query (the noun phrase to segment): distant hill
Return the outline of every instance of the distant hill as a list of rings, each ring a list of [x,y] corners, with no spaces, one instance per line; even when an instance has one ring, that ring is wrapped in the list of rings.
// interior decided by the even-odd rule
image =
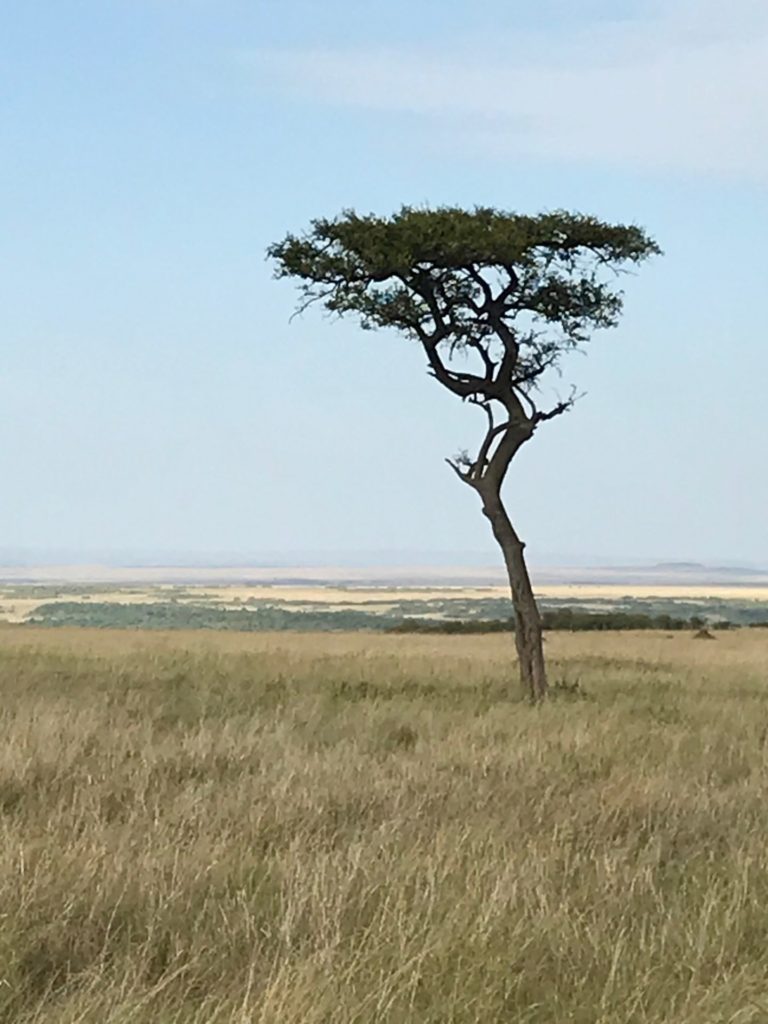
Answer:
[[[671,561],[657,563],[652,567],[656,570],[671,571],[706,571],[706,565],[698,562]]]
[[[17,565],[0,565],[0,584],[111,584],[118,586],[130,584],[151,585],[167,584],[240,585],[331,585],[408,587],[421,586],[506,586],[506,577],[502,566],[359,566],[298,566],[294,567],[238,566],[201,566]],[[575,567],[532,567],[532,577],[536,586],[573,585],[646,586],[650,585],[669,586],[675,585],[768,586],[768,569],[706,565],[692,562],[664,562],[646,566]]]

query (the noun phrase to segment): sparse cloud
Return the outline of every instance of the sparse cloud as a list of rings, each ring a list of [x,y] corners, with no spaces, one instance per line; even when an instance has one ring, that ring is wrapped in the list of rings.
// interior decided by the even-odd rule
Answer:
[[[523,33],[502,39],[475,35],[446,52],[421,48],[343,50],[327,48],[262,52],[251,56],[260,73],[287,91],[313,102],[419,115],[438,136],[482,157],[511,155],[718,174],[768,182],[768,3],[764,0],[669,0],[663,3],[652,0],[642,20],[594,24],[574,33]]]

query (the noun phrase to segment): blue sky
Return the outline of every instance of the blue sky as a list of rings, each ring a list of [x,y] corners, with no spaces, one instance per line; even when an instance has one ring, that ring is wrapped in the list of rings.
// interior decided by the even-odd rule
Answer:
[[[475,501],[442,460],[475,440],[482,423],[427,377],[419,351],[397,336],[365,334],[311,312],[289,323],[295,295],[289,283],[273,281],[263,251],[273,239],[347,206],[386,213],[406,203],[488,204],[528,212],[562,206],[647,226],[666,254],[627,282],[626,314],[619,329],[596,337],[586,357],[571,357],[559,388],[573,381],[588,394],[570,415],[543,427],[513,468],[506,497],[534,562],[676,558],[768,564],[768,400],[764,305],[768,220],[768,6],[761,0],[538,1],[474,0],[368,3],[304,0],[29,0],[5,11],[0,39],[0,301],[2,316],[0,391],[0,553],[38,558],[273,558],[494,560],[494,549]]]

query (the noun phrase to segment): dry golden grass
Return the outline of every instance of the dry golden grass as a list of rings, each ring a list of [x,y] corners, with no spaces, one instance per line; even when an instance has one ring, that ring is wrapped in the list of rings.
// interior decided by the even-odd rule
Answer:
[[[148,602],[169,601],[169,592],[161,588],[151,589],[146,591],[136,590],[109,591],[102,593],[86,594],[81,591],[68,592],[63,587],[56,598],[36,596],[4,596],[0,589],[0,622],[4,621],[17,624],[23,622],[41,606],[53,601],[80,602],[91,601],[128,604],[138,604]]]
[[[50,631],[0,628],[3,745],[0,749],[0,1021],[16,1024],[489,1024],[521,1021],[533,1024],[754,1024],[768,1019],[768,634],[758,630],[723,633],[715,643],[649,633],[551,636],[547,645],[554,679],[581,684],[585,695],[533,709],[509,698],[510,641],[502,636],[459,637]]]

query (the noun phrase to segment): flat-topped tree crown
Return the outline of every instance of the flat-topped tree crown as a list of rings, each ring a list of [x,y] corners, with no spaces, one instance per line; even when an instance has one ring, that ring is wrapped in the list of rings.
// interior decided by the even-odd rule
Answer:
[[[486,434],[474,457],[464,454],[449,463],[462,480],[478,491],[508,567],[516,616],[516,637],[524,682],[535,700],[546,690],[540,626],[520,542],[501,503],[500,490],[513,456],[542,423],[572,408],[573,396],[542,411],[534,400],[542,375],[558,365],[562,355],[588,341],[593,330],[617,326],[624,298],[617,284],[620,273],[660,252],[656,242],[636,225],[612,225],[589,216],[561,211],[529,216],[480,207],[470,210],[448,207],[431,210],[404,207],[388,219],[347,211],[335,219],[317,219],[303,236],[290,235],[268,249],[278,276],[298,279],[303,309],[320,302],[330,313],[355,316],[364,329],[393,328],[422,344],[431,374],[450,392],[482,408],[487,418]],[[466,356],[475,359],[470,373]]]
[[[405,207],[391,217],[361,216],[349,210],[334,220],[316,219],[305,236],[290,235],[270,248],[269,255],[276,261],[278,276],[299,277],[306,302],[320,301],[333,313],[357,313],[364,328],[393,326],[420,338],[436,312],[464,317],[444,325],[457,342],[479,317],[490,324],[494,317],[508,321],[527,313],[538,322],[561,327],[566,338],[581,342],[589,328],[614,326],[621,308],[621,296],[607,272],[621,270],[660,251],[640,227],[606,224],[593,217],[563,211],[532,216],[481,208],[470,211],[454,208],[428,210]]]

